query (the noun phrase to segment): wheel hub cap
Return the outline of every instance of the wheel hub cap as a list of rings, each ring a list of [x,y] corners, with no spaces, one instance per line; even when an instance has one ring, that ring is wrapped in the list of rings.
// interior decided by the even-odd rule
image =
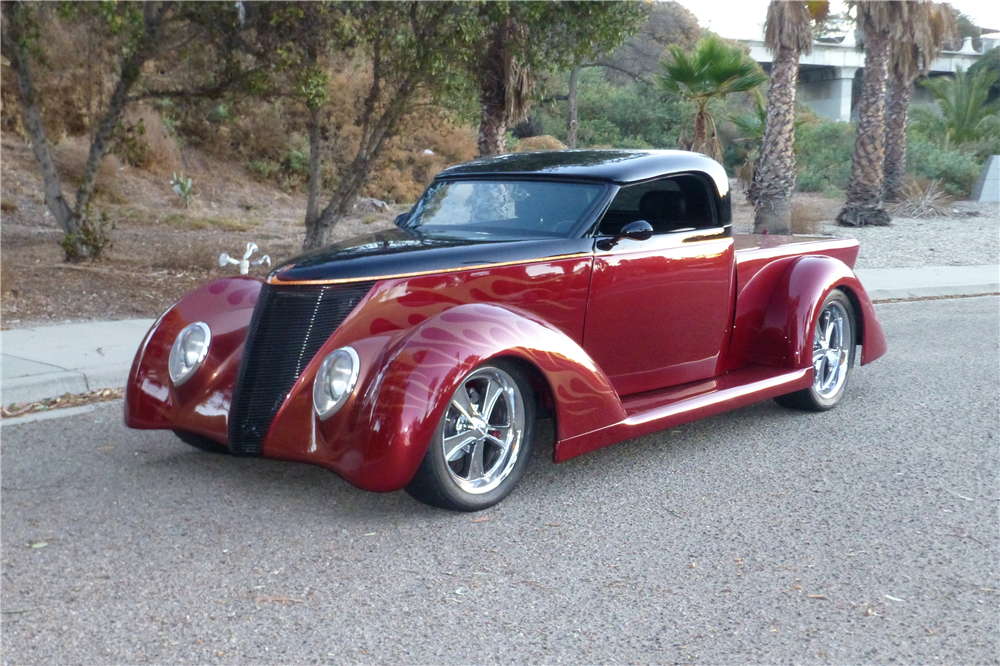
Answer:
[[[524,407],[521,394],[514,379],[500,368],[481,368],[467,377],[455,393],[447,409],[441,441],[449,476],[464,491],[475,494],[485,493],[499,485],[510,473],[518,457],[524,425]]]
[[[846,379],[854,337],[849,316],[841,303],[834,301],[828,304],[820,314],[816,326],[813,351],[814,389],[822,398],[830,398],[840,391]]]

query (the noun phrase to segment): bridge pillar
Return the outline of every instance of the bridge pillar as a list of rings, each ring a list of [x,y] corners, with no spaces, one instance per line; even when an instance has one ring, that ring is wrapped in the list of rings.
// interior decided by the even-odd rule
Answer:
[[[845,122],[850,121],[852,108],[852,88],[858,67],[844,66],[840,67],[825,67],[800,71],[797,92],[797,99],[808,106],[821,117]]]

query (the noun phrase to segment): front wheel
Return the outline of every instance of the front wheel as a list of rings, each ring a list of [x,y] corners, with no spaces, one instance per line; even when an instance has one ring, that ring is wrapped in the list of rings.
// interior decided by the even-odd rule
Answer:
[[[775,398],[776,402],[787,407],[811,411],[824,411],[833,408],[843,398],[854,361],[856,345],[855,332],[855,316],[850,301],[842,291],[834,290],[824,301],[819,311],[815,327],[812,361],[814,372],[814,384],[809,388]]]
[[[518,483],[524,472],[532,451],[535,421],[535,406],[533,394],[524,373],[513,363],[499,360],[478,367],[465,377],[451,398],[416,475],[405,490],[416,499],[433,506],[458,511],[478,511],[494,505],[506,497]]]

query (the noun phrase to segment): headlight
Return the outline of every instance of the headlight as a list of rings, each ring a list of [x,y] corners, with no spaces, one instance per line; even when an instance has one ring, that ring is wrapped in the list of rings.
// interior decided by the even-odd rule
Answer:
[[[314,408],[320,419],[325,420],[334,414],[346,401],[354,388],[358,377],[360,364],[358,354],[350,347],[343,347],[332,352],[324,359],[314,380],[313,393]]]
[[[184,328],[177,337],[171,349],[168,365],[170,378],[175,386],[179,386],[186,382],[201,365],[206,358],[211,340],[211,333],[208,325],[203,322],[196,322]]]

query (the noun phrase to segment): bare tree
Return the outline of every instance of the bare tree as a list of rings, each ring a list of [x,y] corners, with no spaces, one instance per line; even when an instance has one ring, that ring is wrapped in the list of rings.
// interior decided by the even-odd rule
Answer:
[[[192,42],[200,34],[193,27],[220,21],[220,6],[188,6],[177,3],[161,2],[71,6],[78,20],[89,20],[93,28],[103,30],[104,37],[119,44],[121,55],[116,67],[113,91],[92,134],[87,161],[72,203],[65,197],[61,181],[41,115],[39,94],[35,82],[35,71],[39,60],[43,59],[37,13],[61,9],[54,3],[2,2],[2,53],[10,62],[16,78],[18,97],[26,130],[43,178],[45,203],[64,233],[62,245],[68,261],[98,258],[107,241],[104,230],[89,215],[99,167],[108,149],[112,133],[118,125],[128,102],[138,98],[219,94],[227,84],[216,82],[199,86],[197,90],[190,88],[173,88],[155,91],[139,89],[144,65],[166,51],[174,51]],[[223,70],[232,74],[231,61],[219,57]]]

